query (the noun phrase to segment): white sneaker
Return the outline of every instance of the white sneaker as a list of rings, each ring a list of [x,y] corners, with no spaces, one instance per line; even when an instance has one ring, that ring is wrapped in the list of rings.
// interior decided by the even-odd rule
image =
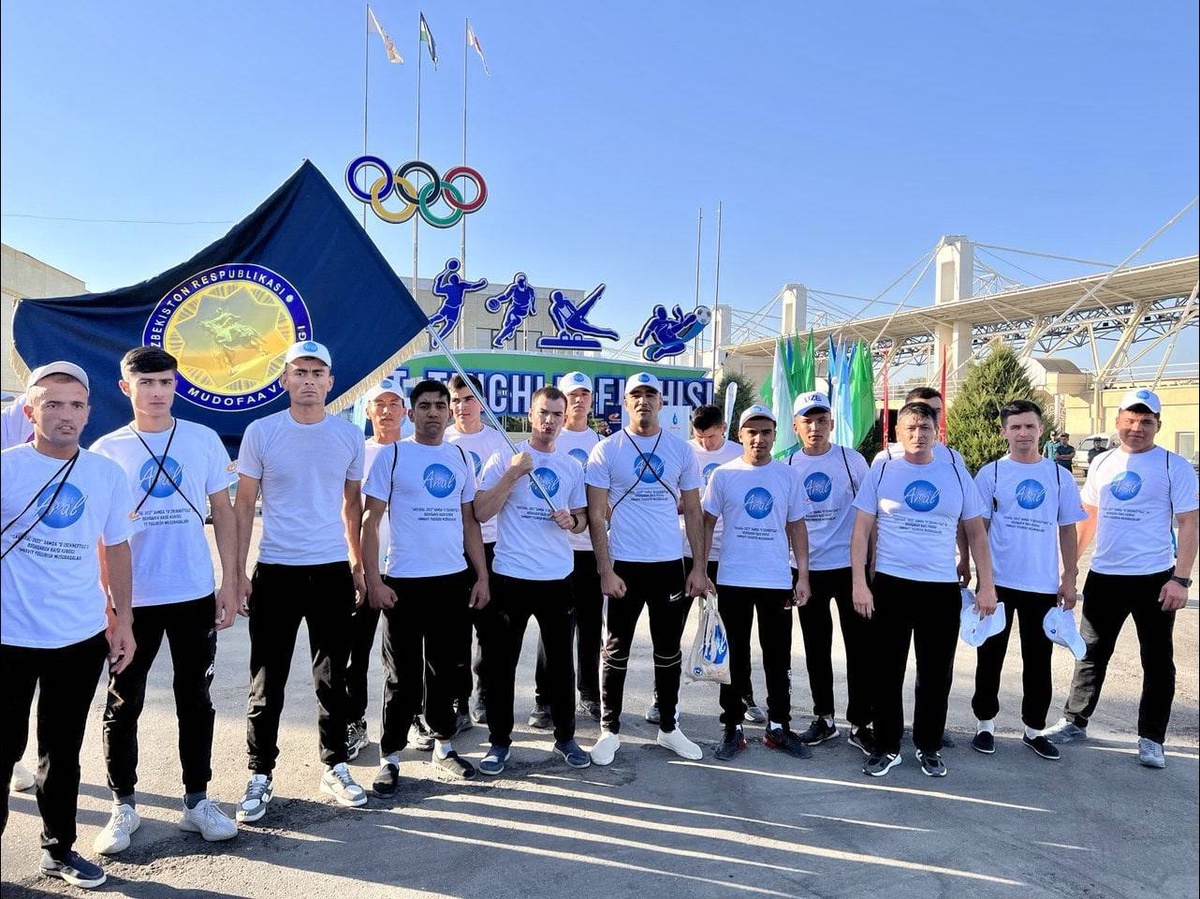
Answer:
[[[656,740],[657,744],[672,751],[680,757],[691,760],[699,760],[703,758],[703,752],[700,747],[688,739],[678,727],[670,732],[659,731]]]
[[[602,766],[606,766],[612,763],[621,744],[619,735],[615,733],[604,731],[589,753],[594,764]]]
[[[94,851],[103,855],[113,855],[121,852],[129,847],[131,834],[137,831],[141,822],[140,817],[134,808],[126,804],[114,805],[109,821],[95,837],[93,844]]]
[[[207,798],[200,801],[195,808],[190,809],[185,806],[178,826],[181,831],[198,833],[207,841],[213,842],[228,840],[237,836],[238,830],[236,823],[225,814],[216,803]]]
[[[236,813],[236,821],[248,823],[260,820],[265,814],[267,807],[273,796],[273,779],[270,775],[258,774],[253,774],[248,781],[245,793],[239,803]]]
[[[14,766],[10,782],[10,790],[14,792],[22,792],[33,787],[36,781],[35,775],[22,763],[19,760]]]
[[[367,796],[363,788],[353,780],[346,763],[340,763],[325,771],[320,782],[320,790],[325,793],[331,795],[340,805],[348,807],[357,807],[367,804]]]

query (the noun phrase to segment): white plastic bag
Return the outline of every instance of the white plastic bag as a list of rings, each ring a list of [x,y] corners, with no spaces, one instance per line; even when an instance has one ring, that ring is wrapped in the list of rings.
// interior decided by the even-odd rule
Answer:
[[[698,606],[698,629],[687,662],[685,672],[690,682],[710,681],[726,684],[731,682],[729,663],[729,648],[725,627],[717,609],[716,597],[712,594],[707,594]]]

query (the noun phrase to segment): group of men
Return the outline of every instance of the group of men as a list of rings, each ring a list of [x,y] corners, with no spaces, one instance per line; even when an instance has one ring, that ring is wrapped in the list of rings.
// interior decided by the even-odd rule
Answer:
[[[1170,635],[1175,611],[1184,605],[1197,540],[1197,479],[1189,464],[1154,444],[1162,406],[1150,390],[1125,397],[1115,422],[1121,445],[1095,460],[1081,497],[1072,478],[1039,453],[1042,413],[1033,402],[1010,402],[999,414],[1010,452],[971,476],[959,455],[936,442],[942,397],[927,387],[912,393],[897,417],[898,444],[868,464],[856,451],[831,444],[831,403],[821,392],[799,397],[790,423],[757,404],[741,414],[734,444],[718,407],[696,409],[690,444],[661,427],[662,384],[648,371],[628,377],[623,398],[629,425],[603,441],[591,430],[592,384],[586,373],[570,372],[532,396],[529,438],[516,446],[482,421],[481,386],[469,375],[403,387],[385,378],[365,396],[373,437],[324,409],[335,378],[328,348],[306,340],[289,348],[281,381],[290,405],[249,425],[235,464],[214,431],[173,416],[176,359],[157,347],[138,347],[122,358],[120,384],[132,405],[132,422],[80,449],[89,409],[89,377],[71,362],[50,363],[31,372],[21,408],[33,436],[3,453],[3,618],[0,653],[8,734],[0,773],[6,785],[25,748],[31,702],[38,690],[38,801],[43,820],[41,871],[83,888],[104,883],[104,871],[74,851],[80,751],[89,704],[106,658],[110,666],[102,742],[114,809],[93,847],[108,856],[125,850],[141,822],[137,810],[138,723],[150,670],[164,637],[171,651],[183,790],[180,829],[223,841],[266,814],[274,794],[279,725],[299,624],[306,621],[318,711],[319,789],[348,808],[368,802],[347,764],[367,743],[367,674],[380,621],[384,688],[376,796],[395,796],[405,747],[431,751],[433,764],[456,778],[500,774],[511,757],[516,669],[530,617],[540,631],[531,726],[553,730],[555,754],[572,768],[611,764],[619,750],[625,681],[639,618],[649,617],[658,745],[693,761],[704,753],[678,726],[681,643],[692,598],[715,593],[728,638],[731,677],[720,689],[722,734],[714,755],[728,761],[746,748],[745,723],[764,724],[763,743],[800,759],[836,736],[831,599],[846,647],[848,740],[867,756],[863,773],[881,777],[901,761],[904,671],[915,643],[917,678],[912,740],[924,774],[945,776],[941,755],[964,586],[973,564],[978,578],[971,613],[988,616],[1002,599],[1011,612],[1002,633],[980,646],[974,700],[977,751],[993,753],[1000,678],[1012,617],[1021,616],[1024,742],[1041,757],[1058,758],[1057,742],[1084,738],[1121,625],[1132,614],[1142,643],[1145,680],[1138,725],[1141,763],[1160,768],[1174,685]],[[210,697],[218,633],[242,614],[249,618],[248,782],[233,821],[209,797],[214,712]],[[1048,729],[1051,644],[1040,629],[1046,610],[1075,605],[1078,556],[1096,539],[1081,621],[1088,654],[1078,665],[1062,721]],[[815,715],[807,730],[791,730],[792,609],[797,607]],[[488,728],[488,747],[477,767],[454,750],[454,737],[473,721]],[[752,697],[750,642],[756,615],[767,692],[765,712]],[[772,459],[777,428],[791,426],[802,446],[783,462]],[[599,721],[599,738],[586,752],[575,739],[577,713]],[[253,573],[247,574],[258,501],[263,524]],[[222,573],[218,589],[205,531],[210,519]]]

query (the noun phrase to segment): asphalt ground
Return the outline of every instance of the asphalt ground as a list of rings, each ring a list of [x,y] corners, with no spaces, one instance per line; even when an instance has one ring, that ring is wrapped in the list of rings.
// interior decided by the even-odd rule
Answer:
[[[1145,769],[1136,763],[1136,709],[1141,682],[1135,633],[1126,625],[1087,742],[1064,747],[1062,762],[1044,762],[1021,744],[1019,643],[1014,633],[1004,676],[995,756],[978,755],[971,748],[974,651],[959,643],[948,727],[958,746],[942,753],[950,775],[937,781],[923,776],[906,741],[903,764],[881,780],[861,774],[862,755],[842,738],[816,747],[813,760],[795,760],[761,744],[762,728],[746,725],[750,748],[731,764],[711,757],[720,733],[716,685],[693,684],[683,687],[681,727],[706,750],[702,761],[687,762],[654,745],[655,728],[640,719],[650,697],[652,670],[648,629],[643,615],[628,682],[621,750],[611,767],[572,771],[551,755],[552,736],[523,726],[532,701],[534,629],[530,629],[518,679],[513,760],[502,776],[459,783],[444,778],[415,750],[403,754],[401,791],[394,801],[371,800],[364,809],[342,809],[318,791],[315,708],[306,653],[296,652],[280,736],[281,752],[269,814],[229,843],[211,844],[177,830],[181,791],[169,661],[165,647],[154,668],[141,725],[139,809],[143,822],[127,852],[104,862],[110,881],[101,891],[120,896],[182,899],[233,896],[297,899],[310,896],[609,897],[637,894],[660,897],[812,896],[963,897],[1195,897],[1200,889],[1197,801],[1200,788],[1196,590],[1178,617],[1175,634],[1178,683],[1164,771]],[[213,693],[217,714],[211,794],[231,815],[246,781],[244,712],[249,679],[247,627],[241,622],[221,635]],[[0,896],[17,898],[81,893],[38,874],[40,822],[32,793],[10,796],[10,818],[1,853]],[[104,689],[98,689],[83,750],[78,849],[92,859],[91,840],[106,821],[110,804],[99,746]],[[793,635],[793,707],[797,731],[807,725],[810,700],[796,626]],[[1054,649],[1055,719],[1069,684],[1073,661],[1066,649]],[[351,766],[360,783],[369,784],[379,760],[375,742]],[[476,726],[455,743],[477,762],[486,747],[486,731]],[[377,657],[372,672],[371,736],[378,738],[380,679]],[[579,740],[587,749],[598,735],[590,719],[579,723]],[[835,673],[844,670],[839,637],[835,636]],[[756,653],[756,694],[765,699]],[[844,679],[839,677],[835,695],[844,704]],[[911,715],[911,662],[905,703]]]

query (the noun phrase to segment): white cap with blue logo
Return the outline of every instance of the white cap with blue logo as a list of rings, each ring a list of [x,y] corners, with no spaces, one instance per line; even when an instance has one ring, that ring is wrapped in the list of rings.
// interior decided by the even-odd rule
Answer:
[[[745,426],[748,421],[755,418],[763,418],[768,419],[773,423],[777,421],[775,416],[771,409],[764,405],[760,404],[754,404],[743,411],[739,419],[739,429]]]
[[[648,372],[642,371],[629,376],[626,381],[624,394],[627,396],[635,389],[641,387],[648,387],[654,390],[660,394],[662,393],[662,385],[660,380],[654,375]]]
[[[331,356],[329,351],[323,344],[310,340],[293,343],[287,350],[285,356],[285,363],[291,363],[300,358],[314,358],[324,362],[326,366],[332,367]]]
[[[798,416],[807,415],[815,410],[830,411],[831,405],[828,396],[821,392],[815,391],[801,394],[796,398],[793,408],[793,415]]]
[[[593,384],[591,378],[583,372],[577,371],[572,371],[563,375],[558,379],[557,388],[567,395],[576,390],[582,389],[593,392]]]
[[[391,377],[386,377],[377,384],[369,389],[364,396],[364,401],[369,404],[381,395],[390,393],[396,396],[400,401],[403,406],[405,403],[405,398],[402,387],[398,379]]]
[[[1137,405],[1146,406],[1153,414],[1161,414],[1161,401],[1155,392],[1147,389],[1140,389],[1127,392],[1122,398],[1118,410],[1123,411]]]

